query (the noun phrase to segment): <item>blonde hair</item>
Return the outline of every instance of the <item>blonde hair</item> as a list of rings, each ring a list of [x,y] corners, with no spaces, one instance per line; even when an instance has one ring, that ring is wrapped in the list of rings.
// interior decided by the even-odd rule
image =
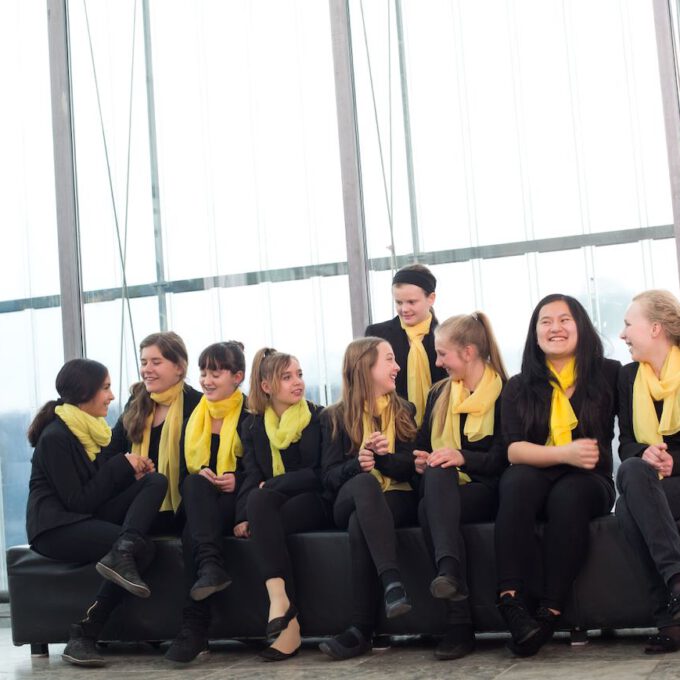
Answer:
[[[348,345],[345,352],[342,369],[342,399],[328,409],[333,426],[332,434],[334,438],[342,427],[347,433],[352,443],[351,453],[358,453],[364,437],[363,424],[364,404],[373,405],[376,400],[371,369],[377,362],[379,344],[388,342],[383,339],[369,336],[355,340]],[[417,432],[411,409],[406,401],[394,391],[389,394],[389,408],[394,419],[396,439],[403,441],[413,441]]]
[[[674,295],[668,291],[659,289],[653,289],[642,292],[633,298],[633,302],[639,302],[642,306],[646,317],[653,323],[659,323],[662,327],[668,338],[675,345],[680,345],[680,303]]]
[[[248,398],[248,410],[252,413],[262,415],[270,404],[270,397],[262,387],[262,382],[267,380],[274,395],[278,390],[281,377],[295,357],[289,354],[280,352],[272,348],[262,348],[256,353],[252,365]]]
[[[489,318],[482,311],[476,311],[471,314],[465,315],[458,315],[448,318],[436,327],[435,336],[454,346],[465,347],[472,344],[476,349],[480,358],[491,366],[505,383],[508,378],[506,369]],[[432,430],[438,433],[442,433],[451,390],[451,381],[448,377],[437,384],[444,386],[434,405],[431,418]]]
[[[142,441],[146,420],[153,410],[154,404],[143,382],[143,380],[132,385],[130,389],[131,397],[123,415],[123,424],[129,440],[134,443],[138,443]],[[188,353],[183,340],[178,334],[172,331],[152,333],[142,340],[139,346],[140,353],[147,347],[156,346],[164,358],[180,367],[181,371],[180,381],[185,379],[188,367]]]

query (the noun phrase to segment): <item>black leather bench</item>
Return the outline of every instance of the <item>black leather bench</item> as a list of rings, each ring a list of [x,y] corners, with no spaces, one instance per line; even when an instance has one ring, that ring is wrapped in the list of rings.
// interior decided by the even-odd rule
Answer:
[[[25,545],[9,548],[7,558],[13,643],[17,645],[30,644],[32,653],[47,653],[47,644],[67,641],[70,623],[78,620],[95,595],[100,580],[93,566],[60,563],[38,555]],[[612,515],[590,523],[591,547],[588,560],[578,578],[561,621],[561,627],[575,635],[591,629],[639,628],[652,626],[651,608],[644,595],[642,572]],[[349,540],[344,532],[320,532],[295,535],[289,538],[294,567],[303,634],[312,638],[339,633],[348,625],[351,611]],[[158,538],[156,559],[146,576],[153,593],[147,601],[128,596],[103,630],[103,640],[156,641],[172,639],[179,629],[183,604],[187,590],[183,571],[181,545],[177,538]],[[214,597],[212,639],[263,638],[268,607],[265,589],[253,560],[251,542],[230,537],[227,541],[227,564],[234,584]],[[410,613],[391,622],[382,618],[377,632],[385,634],[436,634],[444,631],[445,605],[429,596],[429,585],[434,569],[418,527],[398,530],[399,561],[413,608]],[[496,583],[493,524],[468,525],[464,528],[467,550],[468,576],[475,629],[480,632],[502,631],[505,627],[496,609]],[[540,560],[536,554],[534,583],[540,583]]]

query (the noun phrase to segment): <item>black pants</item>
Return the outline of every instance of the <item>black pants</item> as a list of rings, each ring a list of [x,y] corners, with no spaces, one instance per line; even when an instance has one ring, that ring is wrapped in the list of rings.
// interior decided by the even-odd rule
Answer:
[[[259,570],[264,580],[280,577],[284,580],[287,594],[291,601],[295,603],[295,592],[293,572],[286,539],[289,534],[318,530],[329,526],[329,510],[328,505],[317,492],[305,492],[291,496],[266,488],[257,488],[250,492],[247,501],[247,515],[251,537]]]
[[[489,487],[484,484],[475,481],[459,486],[459,473],[455,467],[427,467],[420,480],[420,500],[418,508],[418,519],[427,545],[436,566],[442,558],[449,557],[455,559],[461,568],[457,576],[466,584],[466,567],[465,546],[460,528],[461,523],[489,521],[494,519],[497,507],[496,493]],[[452,624],[472,623],[468,600],[454,602],[447,601],[447,623]]]
[[[348,530],[350,542],[351,570],[353,594],[353,624],[363,627],[375,627],[377,592],[377,576],[390,569],[397,569],[395,528],[415,523],[417,514],[417,495],[411,491],[392,491],[383,493],[376,478],[368,473],[360,473],[344,484],[339,492],[334,505],[334,521],[339,528]]]
[[[148,533],[167,491],[167,479],[157,472],[145,476],[131,484],[128,488],[99,507],[92,518],[56,528],[43,533],[34,540],[32,546],[37,552],[53,559],[68,562],[89,563],[97,561],[107,553],[122,534],[131,531],[144,535]],[[107,580],[104,580],[95,598],[110,610],[121,600],[126,591]]]
[[[535,524],[538,518],[545,520],[542,550],[543,556],[543,587],[540,602],[543,606],[562,610],[570,588],[587,555],[590,521],[609,512],[614,499],[614,489],[605,478],[596,473],[564,465],[542,468],[519,464],[509,467],[502,476],[499,489],[500,503],[495,528],[496,553],[500,591],[509,590],[526,591],[530,562],[535,553]]]
[[[675,520],[680,518],[680,477],[669,477],[659,481],[657,472],[645,461],[639,458],[629,458],[622,463],[617,473],[617,485],[621,494],[616,505],[616,515],[626,537],[632,546],[646,573],[656,623],[659,629],[676,623],[669,617],[666,606],[669,596],[667,584],[672,577],[680,573],[680,537]]]

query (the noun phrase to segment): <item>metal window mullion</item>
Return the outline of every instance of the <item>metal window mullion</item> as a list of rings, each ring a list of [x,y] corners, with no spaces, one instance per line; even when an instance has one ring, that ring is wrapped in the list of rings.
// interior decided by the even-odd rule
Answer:
[[[69,42],[68,9],[67,0],[47,0],[47,8],[53,139],[55,177],[56,211],[59,249],[60,299],[65,360],[85,356],[85,341],[83,319],[83,302],[76,171]]]

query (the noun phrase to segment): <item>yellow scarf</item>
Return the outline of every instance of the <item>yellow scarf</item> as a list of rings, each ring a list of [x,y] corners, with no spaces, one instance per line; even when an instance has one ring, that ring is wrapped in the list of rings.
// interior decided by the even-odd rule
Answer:
[[[658,379],[649,363],[640,362],[633,387],[633,426],[636,441],[650,445],[663,443],[663,435],[669,435],[677,433],[680,429],[680,348],[673,346],[667,356]],[[653,401],[663,400],[663,408],[660,422],[657,416]]]
[[[90,460],[94,461],[101,448],[109,444],[111,440],[111,430],[104,418],[92,416],[76,406],[71,404],[63,404],[55,407],[55,413],[66,425],[71,432],[82,444]]]
[[[494,433],[494,407],[502,389],[502,380],[493,368],[487,364],[482,377],[473,394],[464,386],[463,381],[452,381],[448,407],[443,429],[440,433],[432,434],[432,444],[433,450],[450,447],[461,450],[460,423],[460,413],[468,414],[464,428],[464,434],[470,442],[478,441]],[[459,484],[469,483],[471,479],[466,473],[460,472],[459,477]]]
[[[204,395],[188,420],[185,433],[184,448],[185,459],[189,473],[197,473],[204,467],[208,466],[210,462],[212,430],[212,420],[222,420],[219,436],[219,444],[216,467],[217,474],[221,475],[226,472],[235,472],[237,464],[236,458],[243,456],[243,447],[238,433],[237,427],[243,404],[243,393],[237,388],[231,396],[223,400],[213,402],[208,400]]]
[[[176,512],[181,502],[181,497],[178,486],[179,480],[179,444],[183,415],[183,407],[184,397],[183,393],[184,381],[181,381],[162,393],[148,393],[152,400],[156,403],[170,407],[162,427],[160,438],[157,471],[168,478],[168,492],[159,510]],[[155,405],[146,421],[142,441],[138,443],[133,443],[132,452],[144,457],[149,457],[150,436],[155,410]]]
[[[311,413],[307,401],[303,398],[297,403],[287,408],[279,419],[274,409],[270,406],[266,408],[264,415],[265,430],[270,443],[273,477],[279,476],[286,473],[280,451],[288,448],[290,444],[298,442],[301,438],[303,431],[311,421]]]
[[[427,395],[432,384],[428,355],[423,345],[423,337],[429,333],[433,314],[429,314],[425,320],[413,326],[406,326],[400,318],[401,326],[408,336],[410,347],[407,360],[407,380],[408,400],[416,406],[416,422],[419,427],[423,419]]]
[[[368,410],[365,404],[362,422],[362,426],[364,438],[361,448],[365,448],[365,443],[371,433],[376,432],[375,421],[376,417],[380,419],[380,431],[387,438],[388,442],[389,455],[394,453],[395,445],[395,422],[394,415],[389,407],[390,399],[388,395],[384,395],[376,400],[375,409],[375,416],[371,415]],[[370,473],[378,479],[383,492],[396,490],[405,491],[413,490],[408,482],[396,482],[389,477],[382,474],[375,468]]]
[[[547,365],[551,373],[550,383],[553,387],[550,416],[550,431],[546,446],[560,446],[572,442],[572,431],[578,424],[578,420],[574,412],[566,392],[576,381],[575,368],[575,358],[571,358],[559,374],[548,360]]]

